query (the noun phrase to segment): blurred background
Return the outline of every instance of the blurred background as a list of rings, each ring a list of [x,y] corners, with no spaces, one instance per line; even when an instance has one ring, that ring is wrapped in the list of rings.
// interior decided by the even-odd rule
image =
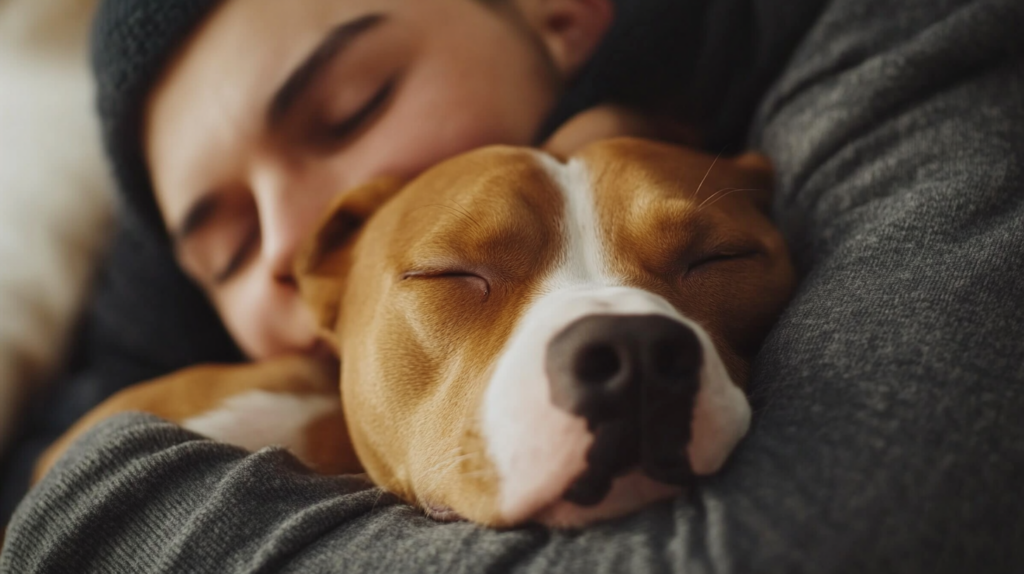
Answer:
[[[45,385],[61,367],[68,343],[82,309],[98,261],[110,232],[113,210],[113,190],[101,148],[93,106],[93,90],[88,65],[88,41],[91,18],[99,0],[0,0],[0,460],[16,435],[19,419],[31,396],[45,391]]]

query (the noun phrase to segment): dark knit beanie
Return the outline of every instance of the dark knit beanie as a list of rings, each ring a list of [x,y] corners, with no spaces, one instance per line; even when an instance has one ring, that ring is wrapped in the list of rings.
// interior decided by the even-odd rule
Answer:
[[[164,226],[153,192],[141,141],[144,107],[147,96],[172,58],[207,15],[219,4],[220,0],[103,0],[94,20],[91,50],[92,63],[97,83],[97,102],[104,144],[112,165],[124,207],[162,237]]]

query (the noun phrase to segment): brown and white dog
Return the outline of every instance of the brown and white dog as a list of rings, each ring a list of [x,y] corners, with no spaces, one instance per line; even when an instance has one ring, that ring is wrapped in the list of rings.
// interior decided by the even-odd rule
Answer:
[[[572,528],[629,513],[654,501],[679,495],[694,476],[717,472],[748,428],[751,413],[743,391],[752,357],[791,294],[796,280],[783,240],[766,215],[772,182],[771,166],[756,154],[720,160],[688,148],[623,137],[587,144],[567,158],[528,148],[488,147],[445,162],[410,182],[378,181],[342,195],[298,264],[301,288],[341,361],[340,387],[344,419],[337,407],[337,375],[298,358],[244,367],[205,367],[124,391],[79,424],[42,462],[42,470],[83,430],[113,412],[144,409],[211,437],[251,448],[282,443],[320,472],[367,472],[373,481],[442,520],[461,517],[498,528],[533,522]]]

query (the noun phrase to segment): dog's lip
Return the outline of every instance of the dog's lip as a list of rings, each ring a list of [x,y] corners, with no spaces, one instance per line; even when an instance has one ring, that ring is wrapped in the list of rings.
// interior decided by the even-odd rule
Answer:
[[[684,488],[659,482],[648,477],[637,468],[614,479],[612,488],[599,504],[592,506],[581,506],[560,498],[542,507],[530,517],[529,521],[555,528],[576,529],[595,523],[614,519],[634,513],[656,502],[674,498],[684,493]]]
[[[448,523],[451,522],[461,522],[466,520],[464,517],[447,505],[432,503],[424,500],[421,505],[426,514],[435,521]]]

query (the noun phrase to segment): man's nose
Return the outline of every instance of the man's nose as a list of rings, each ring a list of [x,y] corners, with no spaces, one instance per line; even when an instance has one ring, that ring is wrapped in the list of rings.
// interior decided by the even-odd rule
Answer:
[[[293,269],[295,256],[302,243],[315,229],[333,196],[332,191],[339,188],[310,170],[266,168],[253,178],[253,187],[259,208],[261,233],[261,255],[266,269],[274,281],[293,288],[296,283]]]

